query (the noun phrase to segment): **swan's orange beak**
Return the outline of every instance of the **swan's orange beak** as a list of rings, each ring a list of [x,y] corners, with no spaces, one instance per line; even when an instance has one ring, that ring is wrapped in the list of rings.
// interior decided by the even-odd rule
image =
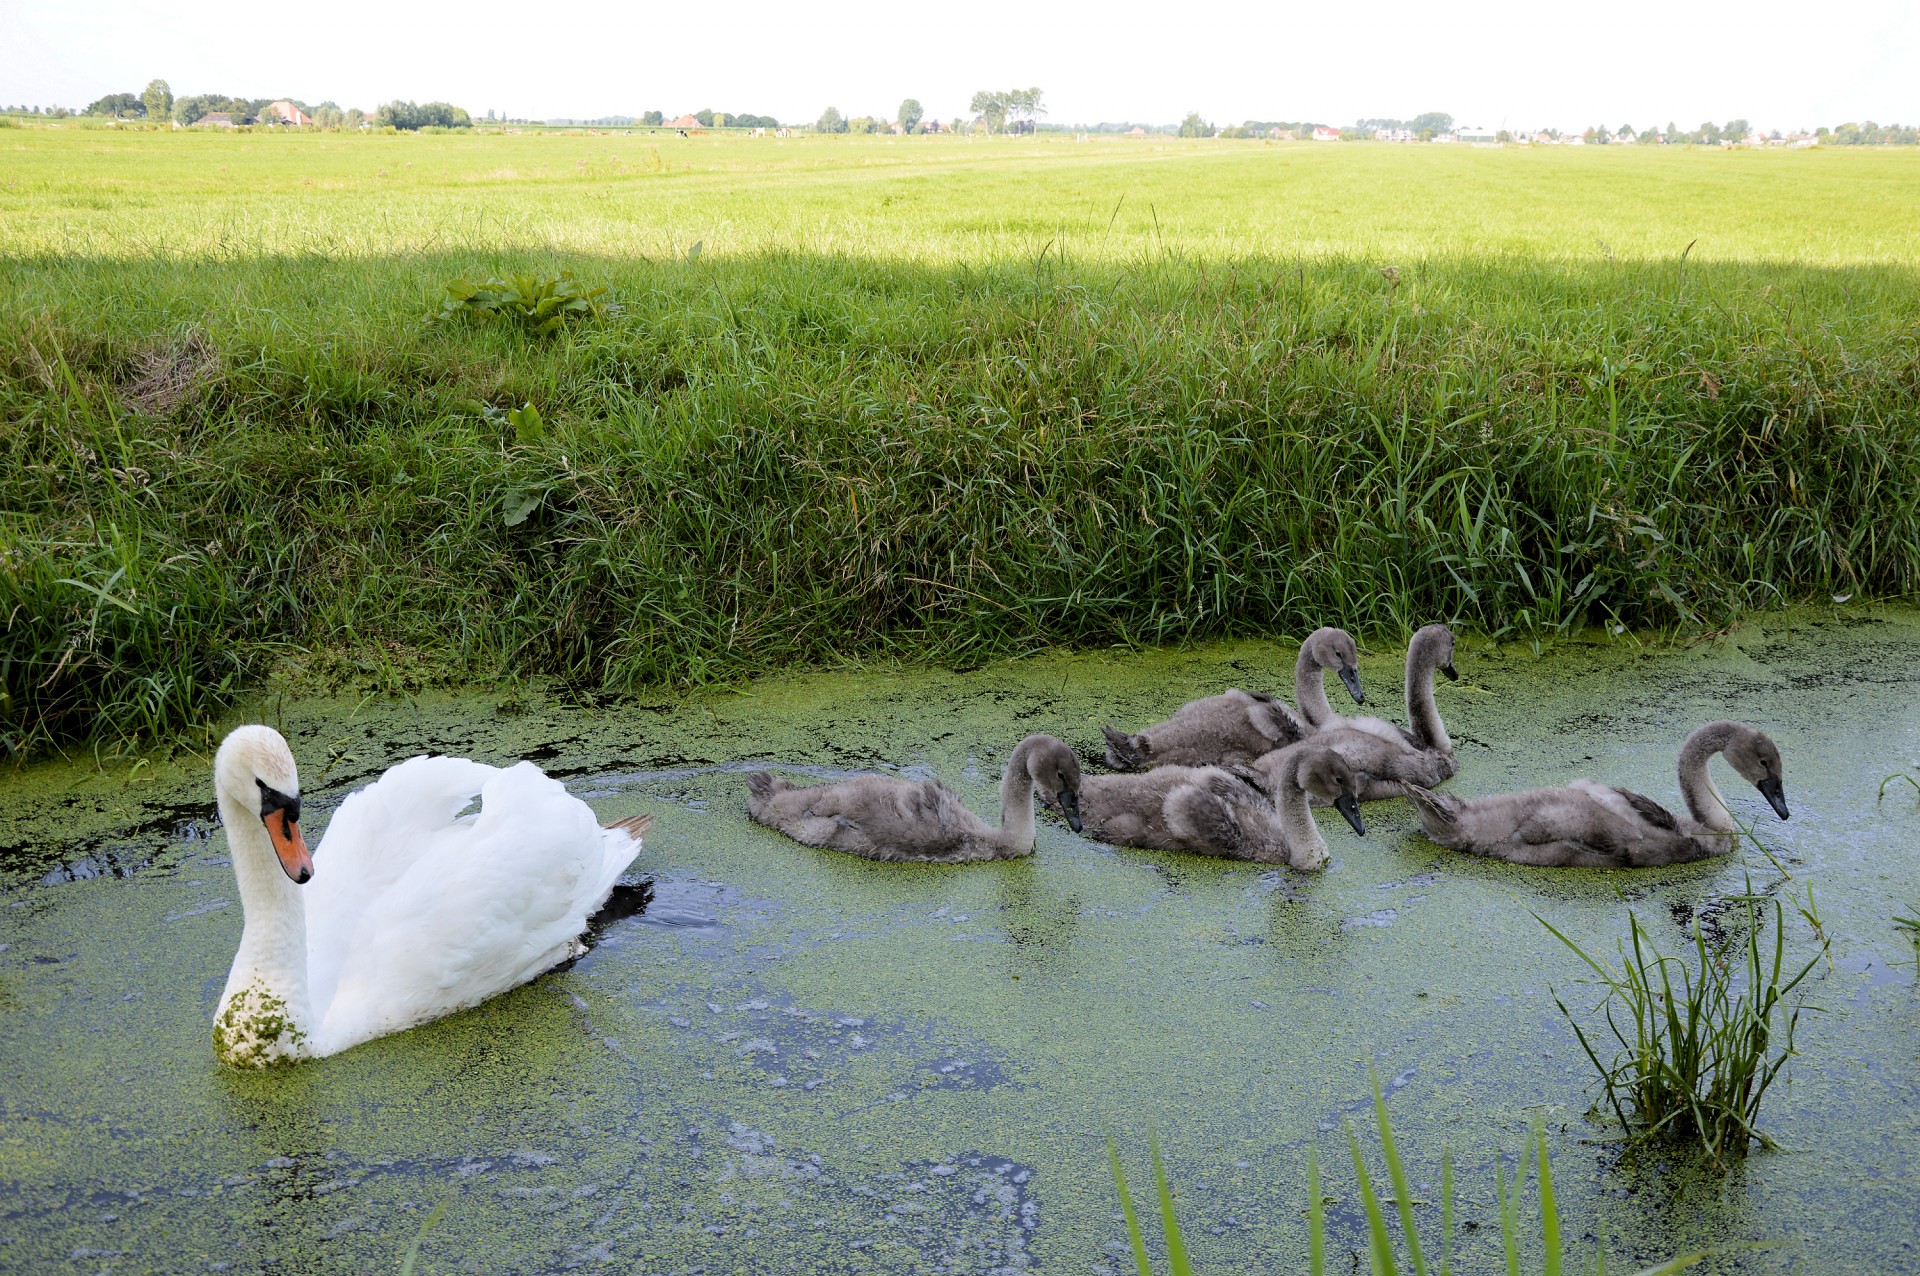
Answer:
[[[263,820],[276,853],[288,877],[297,884],[305,884],[313,875],[313,861],[296,822],[285,808],[267,813]]]

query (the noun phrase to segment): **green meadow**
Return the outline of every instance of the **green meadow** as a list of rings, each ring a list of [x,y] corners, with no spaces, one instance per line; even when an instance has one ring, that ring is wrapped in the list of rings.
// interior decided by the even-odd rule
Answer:
[[[192,727],[271,675],[388,689],[555,678],[582,692],[694,686],[781,667],[897,659],[962,664],[1047,649],[1301,632],[1329,621],[1388,638],[1436,617],[1523,639],[1595,624],[1699,632],[1753,609],[1838,596],[1912,596],[1920,582],[1920,154],[1909,150],[1501,149],[1119,139],[762,139],[652,135],[297,136],[0,128],[0,610],[0,737],[13,757],[70,741],[115,746]],[[613,304],[550,333],[436,315],[452,280],[567,272]]]

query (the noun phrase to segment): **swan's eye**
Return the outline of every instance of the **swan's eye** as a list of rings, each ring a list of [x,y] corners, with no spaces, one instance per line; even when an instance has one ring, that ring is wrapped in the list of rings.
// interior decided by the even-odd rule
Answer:
[[[260,812],[263,823],[273,812],[282,810],[286,811],[290,821],[297,824],[300,817],[300,798],[296,796],[289,796],[270,786],[256,777],[256,783],[261,792],[261,807]]]

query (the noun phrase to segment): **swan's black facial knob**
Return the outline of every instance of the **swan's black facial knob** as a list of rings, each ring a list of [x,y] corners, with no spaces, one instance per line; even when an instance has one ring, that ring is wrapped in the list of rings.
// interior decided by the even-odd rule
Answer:
[[[1767,776],[1756,784],[1757,789],[1769,803],[1777,815],[1783,820],[1789,819],[1789,809],[1785,800],[1782,780],[1776,776]]]
[[[1077,833],[1082,832],[1084,827],[1079,812],[1078,792],[1070,788],[1063,788],[1055,795],[1071,829]]]
[[[1335,807],[1358,835],[1364,836],[1366,831],[1355,795],[1344,791],[1334,802]]]
[[[1439,667],[1442,674],[1450,681],[1458,681],[1460,676],[1454,666],[1450,661]]]
[[[1361,686],[1357,667],[1349,665],[1341,668],[1338,672],[1339,677],[1356,704],[1366,704],[1366,699]]]

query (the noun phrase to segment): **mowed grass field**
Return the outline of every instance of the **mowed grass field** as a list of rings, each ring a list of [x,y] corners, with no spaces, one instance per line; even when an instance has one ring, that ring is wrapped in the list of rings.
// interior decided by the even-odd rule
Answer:
[[[198,723],[276,666],[389,687],[553,675],[586,690],[696,685],[789,664],[892,658],[970,662],[1062,644],[1152,643],[1338,624],[1388,638],[1438,616],[1492,633],[1523,635],[1600,623],[1699,629],[1751,608],[1832,595],[1911,595],[1920,572],[1920,154],[1892,150],[1501,149],[1228,142],[602,136],[274,136],[0,128],[0,614],[0,737],[15,756],[61,740],[132,741]],[[453,278],[565,272],[610,289],[616,308],[551,336],[430,317]],[[503,412],[528,402],[545,428],[515,429]]]

